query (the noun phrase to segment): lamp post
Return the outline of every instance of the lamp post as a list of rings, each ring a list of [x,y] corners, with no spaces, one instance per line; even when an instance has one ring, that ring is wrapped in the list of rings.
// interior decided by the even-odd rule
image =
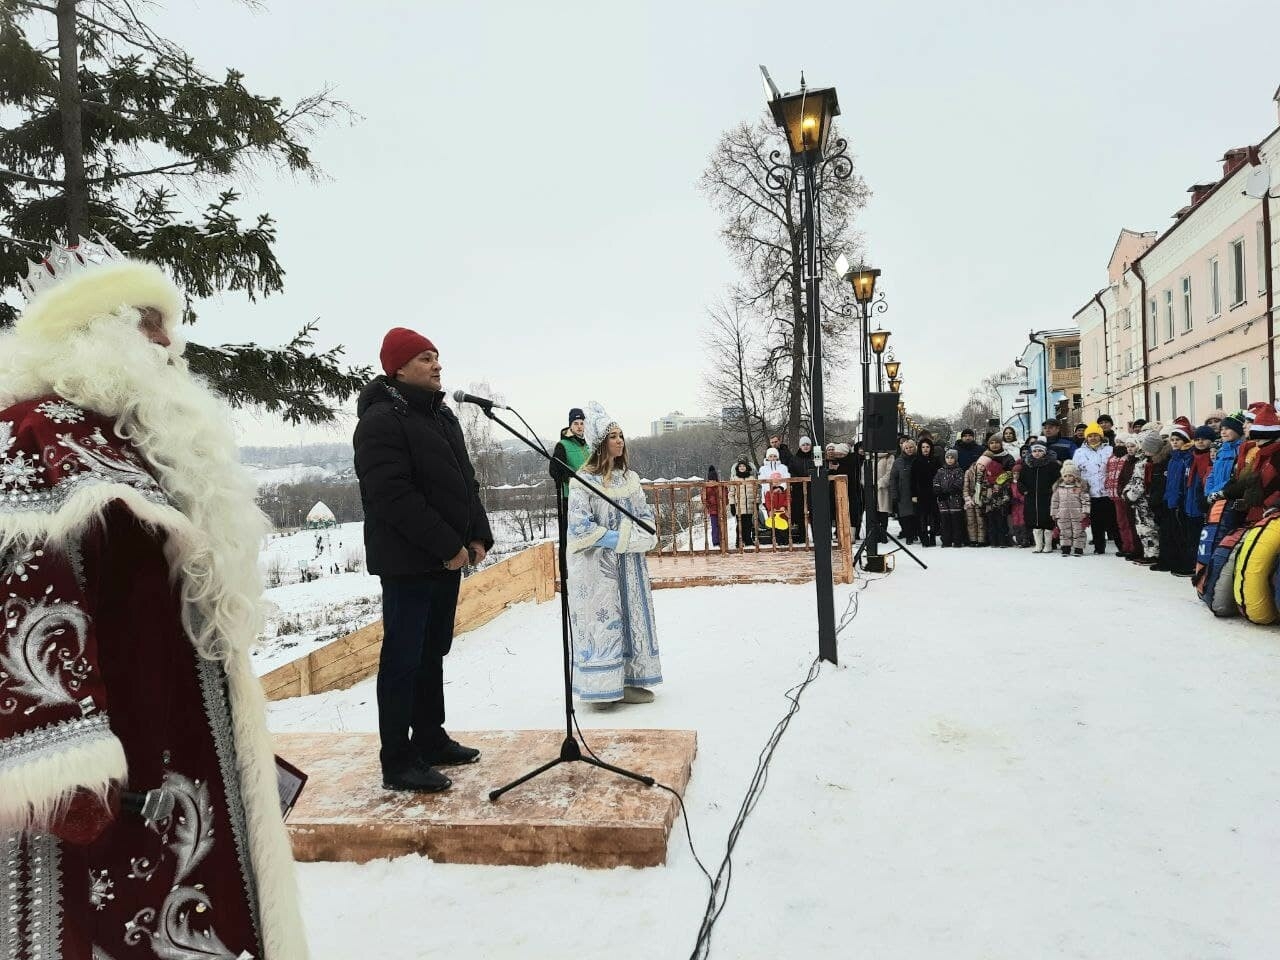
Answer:
[[[882,573],[885,561],[879,556],[880,534],[880,518],[878,508],[876,479],[879,453],[873,450],[869,428],[871,405],[871,365],[873,355],[877,366],[877,385],[880,387],[881,359],[891,332],[880,329],[871,332],[869,322],[871,315],[884,313],[888,308],[882,291],[877,297],[876,284],[881,270],[863,266],[851,267],[843,254],[835,265],[839,275],[850,282],[857,305],[860,324],[860,334],[862,378],[862,421],[864,448],[863,495],[867,529],[864,545],[866,569]]]
[[[809,352],[814,460],[809,466],[811,481],[810,511],[812,516],[819,647],[819,658],[837,664],[837,656],[830,532],[832,528],[828,470],[822,452],[825,446],[820,281],[822,266],[819,248],[821,233],[819,199],[824,179],[829,176],[845,181],[852,175],[852,163],[846,155],[847,141],[838,138],[827,152],[833,119],[840,114],[835,87],[808,89],[802,74],[799,92],[784,94],[776,90],[763,67],[761,68],[772,96],[768,104],[774,120],[786,136],[790,157],[785,161],[780,150],[772,151],[766,181],[772,190],[784,193],[794,186],[799,188],[800,218],[803,239],[805,308]]]
[[[884,356],[891,331],[881,329],[877,325],[877,329],[868,335],[871,349],[876,358],[877,378],[877,392],[883,392],[884,386]]]

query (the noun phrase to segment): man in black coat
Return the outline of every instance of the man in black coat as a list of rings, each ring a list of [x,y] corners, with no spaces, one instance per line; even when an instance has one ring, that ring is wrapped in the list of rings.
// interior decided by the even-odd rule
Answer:
[[[443,658],[450,651],[462,566],[481,562],[494,543],[458,419],[444,403],[438,352],[428,339],[403,327],[388,332],[379,355],[386,375],[375,378],[362,392],[358,405],[359,422],[354,435],[355,466],[365,513],[366,567],[382,579],[384,634],[377,683],[383,786],[388,789],[436,792],[448,789],[452,782],[434,767],[476,761],[480,751],[457,744],[444,730]]]
[[[957,450],[958,464],[962,470],[967,470],[984,452],[984,447],[976,442],[974,430],[970,428],[965,428],[961,431],[959,440],[953,448]]]
[[[1077,446],[1073,439],[1062,434],[1060,421],[1055,418],[1050,418],[1043,421],[1042,428],[1048,451],[1053,453],[1059,462],[1065,462],[1072,459]]]

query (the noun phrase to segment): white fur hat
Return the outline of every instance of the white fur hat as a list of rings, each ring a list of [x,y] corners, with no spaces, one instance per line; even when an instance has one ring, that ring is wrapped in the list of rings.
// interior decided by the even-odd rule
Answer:
[[[592,449],[598,446],[606,437],[612,428],[621,426],[604,410],[601,404],[592,400],[586,407],[585,426],[586,439]]]
[[[773,447],[769,447],[766,451],[765,456],[766,460],[771,456],[776,458],[780,456],[778,449]]]
[[[180,320],[183,307],[183,295],[166,273],[154,264],[127,258],[108,243],[81,240],[79,244],[67,247],[56,244],[41,264],[32,264],[27,279],[22,285],[29,302],[15,323],[15,334],[21,337],[61,338],[83,326],[94,317],[111,314],[122,307],[153,307],[161,313],[166,330],[172,332]]]

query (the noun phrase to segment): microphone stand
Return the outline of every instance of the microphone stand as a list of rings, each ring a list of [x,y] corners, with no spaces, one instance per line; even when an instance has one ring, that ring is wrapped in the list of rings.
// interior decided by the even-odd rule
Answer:
[[[565,737],[558,756],[503,786],[489,792],[489,800],[496,801],[505,793],[563,763],[576,762],[586,763],[652,787],[655,782],[653,777],[633,772],[584,754],[574,729],[575,722],[572,689],[572,653],[568,591],[567,539],[567,502],[562,482],[555,480],[558,522],[560,593],[565,722]],[[494,413],[491,405],[479,404],[486,416],[551,464],[559,465],[569,481],[581,484],[628,517],[639,527],[652,534],[657,533],[653,526],[637,517],[593,484],[577,475],[564,461],[552,456]]]

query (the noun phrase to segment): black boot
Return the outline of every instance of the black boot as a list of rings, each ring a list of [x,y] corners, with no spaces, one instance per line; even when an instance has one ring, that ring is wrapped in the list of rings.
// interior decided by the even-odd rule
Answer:
[[[478,761],[481,753],[478,749],[466,747],[450,739],[444,745],[422,750],[420,754],[421,763],[429,767],[469,764]]]
[[[383,773],[383,788],[389,790],[429,793],[438,793],[449,789],[453,783],[448,777],[433,768],[421,764],[417,764],[395,774]]]
[[[1064,557],[1066,556],[1070,556],[1071,552],[1071,548],[1068,546],[1061,546],[1061,553]]]

